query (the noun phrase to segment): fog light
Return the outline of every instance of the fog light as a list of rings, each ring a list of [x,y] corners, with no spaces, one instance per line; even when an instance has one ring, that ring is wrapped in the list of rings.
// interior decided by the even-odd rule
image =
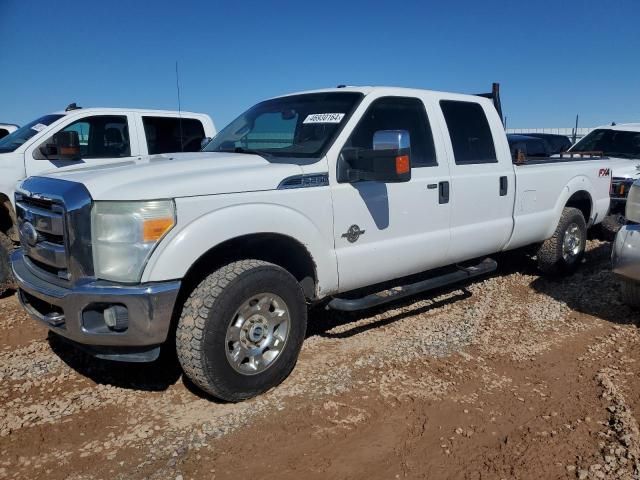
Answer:
[[[118,331],[125,331],[128,327],[128,311],[126,307],[119,305],[115,305],[104,310],[104,319],[106,324],[111,330]]]

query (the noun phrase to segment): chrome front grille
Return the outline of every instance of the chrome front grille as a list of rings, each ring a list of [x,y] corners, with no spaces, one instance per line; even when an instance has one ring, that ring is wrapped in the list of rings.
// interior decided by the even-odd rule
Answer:
[[[25,255],[32,265],[60,279],[69,280],[69,270],[67,250],[65,239],[65,207],[60,203],[40,197],[36,198],[19,193],[16,196],[16,211],[19,225],[21,245]]]
[[[18,187],[15,195],[16,211],[21,244],[26,267],[46,282],[66,288],[93,279],[93,269],[91,235],[91,216],[92,198],[83,184],[55,178],[43,177],[29,177]]]

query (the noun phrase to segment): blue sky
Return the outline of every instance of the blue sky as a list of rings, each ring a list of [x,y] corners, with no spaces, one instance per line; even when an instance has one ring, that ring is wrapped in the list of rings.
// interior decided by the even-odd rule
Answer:
[[[512,0],[383,2],[313,1],[146,1],[0,0],[0,121],[24,123],[44,113],[61,109],[72,101],[84,106],[118,106],[177,109],[174,64],[179,61],[183,109],[210,113],[220,128],[259,99],[294,91],[345,84],[405,86],[464,92],[487,91],[494,80],[502,84],[503,106],[510,127],[572,126],[578,112],[581,126],[594,126],[601,123],[640,121],[640,0],[577,0],[522,2]]]

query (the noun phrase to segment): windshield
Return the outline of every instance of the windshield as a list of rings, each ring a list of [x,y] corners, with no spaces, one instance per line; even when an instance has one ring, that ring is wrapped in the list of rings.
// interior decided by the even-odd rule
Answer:
[[[256,105],[241,115],[216,135],[202,151],[217,152],[256,153],[260,155],[282,157],[320,157],[325,153],[363,96],[356,92],[330,92],[295,95],[269,100]]]
[[[603,152],[606,156],[636,159],[640,159],[640,132],[624,131],[608,129],[596,129],[590,133],[570,149],[571,152]]]
[[[65,115],[61,114],[50,114],[39,118],[25,125],[9,135],[0,140],[0,153],[13,152],[32,137]]]

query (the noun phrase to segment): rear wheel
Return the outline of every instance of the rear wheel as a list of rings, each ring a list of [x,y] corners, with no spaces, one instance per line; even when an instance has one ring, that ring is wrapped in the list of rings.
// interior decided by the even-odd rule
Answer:
[[[555,275],[564,275],[572,273],[577,269],[583,259],[586,245],[586,223],[581,211],[575,208],[570,207],[566,207],[563,211],[554,235],[542,244],[537,253],[538,268],[544,273]]]
[[[13,243],[5,234],[0,232],[0,295],[1,295],[14,286],[14,281],[9,260],[9,254],[13,248]]]
[[[288,376],[295,365],[306,331],[307,311],[305,298],[298,282],[289,272],[274,264],[257,260],[243,260],[231,263],[215,271],[197,286],[185,303],[176,331],[176,345],[178,358],[186,375],[199,387],[211,395],[227,401],[238,401],[253,397],[279,384]]]

